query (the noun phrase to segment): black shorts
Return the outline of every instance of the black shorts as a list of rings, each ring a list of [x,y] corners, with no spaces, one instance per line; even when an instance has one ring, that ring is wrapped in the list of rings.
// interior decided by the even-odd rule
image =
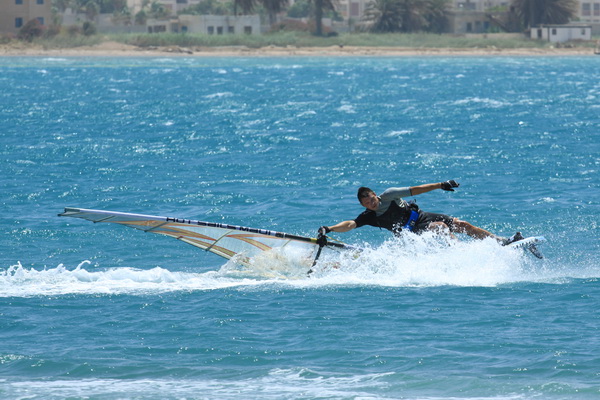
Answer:
[[[450,231],[454,230],[453,222],[455,218],[444,214],[431,213],[427,212],[420,212],[420,214],[415,225],[413,229],[413,233],[420,233],[428,229],[430,223],[435,222],[443,222],[449,227]]]

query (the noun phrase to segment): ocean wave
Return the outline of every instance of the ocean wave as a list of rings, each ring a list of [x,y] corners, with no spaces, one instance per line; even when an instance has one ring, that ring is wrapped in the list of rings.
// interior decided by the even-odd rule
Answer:
[[[312,274],[307,274],[314,256],[296,253],[288,249],[287,253],[271,252],[264,253],[245,267],[229,260],[217,270],[200,272],[190,271],[172,271],[164,267],[142,269],[125,266],[119,267],[101,268],[86,260],[72,269],[62,264],[52,268],[26,268],[20,262],[0,271],[0,297],[26,297],[37,296],[119,294],[142,295],[181,291],[202,291],[234,288],[240,290],[251,288],[270,288],[274,285],[300,289],[347,286],[414,287],[454,286],[463,287],[489,287],[526,282],[561,284],[577,278],[583,279],[598,276],[598,271],[579,267],[575,270],[547,260],[537,260],[522,249],[503,248],[491,239],[475,241],[455,241],[432,235],[409,235],[389,240],[377,247],[366,246],[359,252],[324,251]]]

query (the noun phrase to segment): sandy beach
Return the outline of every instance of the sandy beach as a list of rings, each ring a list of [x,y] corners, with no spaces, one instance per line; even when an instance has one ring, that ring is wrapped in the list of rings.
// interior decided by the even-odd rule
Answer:
[[[251,57],[304,56],[589,56],[595,56],[593,48],[578,47],[568,48],[515,48],[511,49],[497,48],[492,46],[484,48],[430,48],[396,47],[342,46],[316,47],[304,47],[288,46],[284,47],[270,46],[259,48],[251,48],[243,46],[209,47],[191,47],[187,48],[176,46],[152,47],[139,47],[111,41],[107,41],[97,45],[72,48],[54,49],[45,49],[39,46],[18,42],[0,45],[0,56],[86,57],[90,56],[107,57],[125,57],[134,56],[161,57],[165,55],[187,57],[224,57],[228,56]]]

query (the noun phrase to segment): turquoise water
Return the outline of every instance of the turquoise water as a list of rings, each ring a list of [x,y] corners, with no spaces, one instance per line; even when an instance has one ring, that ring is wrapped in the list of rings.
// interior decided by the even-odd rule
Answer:
[[[0,58],[0,177],[3,187],[0,248],[0,397],[8,399],[597,399],[600,395],[600,224],[600,75],[597,58],[438,58]],[[366,227],[335,237],[367,249],[359,258],[323,254],[341,268],[319,271],[310,278],[282,263],[256,265],[254,270],[240,270],[218,257],[174,240],[124,228],[56,217],[67,206],[170,216],[228,223],[314,236],[318,226],[355,218],[361,211],[354,193],[363,184],[379,192],[390,186],[408,186],[456,178],[462,185],[455,193],[436,191],[415,197],[423,210],[450,214],[502,235],[545,235],[545,261],[498,246],[491,241],[448,242],[432,236],[392,238],[387,232]]]

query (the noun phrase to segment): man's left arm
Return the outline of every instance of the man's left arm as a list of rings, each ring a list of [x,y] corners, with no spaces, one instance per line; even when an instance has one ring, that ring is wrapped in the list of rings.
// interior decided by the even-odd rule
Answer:
[[[444,181],[446,182],[426,184],[418,186],[410,187],[411,195],[413,196],[421,194],[432,191],[437,189],[441,189],[447,191],[454,191],[454,187],[455,188],[459,187],[459,183],[454,180]]]

